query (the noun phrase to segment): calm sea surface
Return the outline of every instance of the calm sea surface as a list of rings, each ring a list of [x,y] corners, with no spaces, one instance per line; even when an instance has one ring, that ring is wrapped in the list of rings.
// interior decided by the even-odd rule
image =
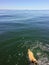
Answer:
[[[39,52],[43,54],[47,54],[47,55],[49,59],[49,50],[48,52],[49,48],[49,11],[44,11],[46,10],[41,11],[37,11],[36,9],[36,11],[28,10],[0,10],[0,65],[28,65],[28,62],[27,51],[29,47],[34,53],[36,58],[38,59],[37,56],[38,51]],[[34,48],[35,47],[37,48]]]

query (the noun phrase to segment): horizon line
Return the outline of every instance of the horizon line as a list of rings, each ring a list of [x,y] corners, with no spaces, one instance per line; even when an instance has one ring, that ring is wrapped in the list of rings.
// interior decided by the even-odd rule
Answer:
[[[0,9],[1,10],[49,10],[49,9]]]

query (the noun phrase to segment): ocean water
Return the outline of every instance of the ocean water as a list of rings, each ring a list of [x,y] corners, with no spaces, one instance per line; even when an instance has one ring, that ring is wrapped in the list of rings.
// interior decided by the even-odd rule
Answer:
[[[49,10],[38,10],[40,11],[36,10],[0,10],[0,65],[28,65],[28,60],[27,51],[29,47],[32,51],[33,51],[35,56],[38,61],[39,61],[39,58],[41,62],[41,57],[43,61],[43,58],[47,58],[47,64],[49,60]],[[46,62],[45,59],[44,61]],[[38,64],[40,65],[40,63]]]

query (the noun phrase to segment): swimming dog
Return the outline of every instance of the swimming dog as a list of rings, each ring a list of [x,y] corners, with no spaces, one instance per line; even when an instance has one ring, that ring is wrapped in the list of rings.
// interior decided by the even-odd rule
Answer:
[[[34,56],[33,52],[29,49],[28,50],[28,56],[30,63],[36,64],[37,64],[37,61]],[[31,65],[33,64],[29,64]]]

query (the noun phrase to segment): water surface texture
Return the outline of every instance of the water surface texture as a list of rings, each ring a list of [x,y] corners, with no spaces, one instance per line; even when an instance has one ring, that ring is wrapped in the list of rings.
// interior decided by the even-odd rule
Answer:
[[[0,65],[28,65],[29,63],[28,62],[27,51],[29,47],[33,52],[34,52],[35,56],[39,62],[39,65],[41,64],[42,65],[41,63],[42,63],[43,60],[43,65],[44,65],[44,63],[47,65],[48,65],[49,61],[49,11],[43,10],[40,11],[39,9],[39,11],[35,10],[37,11],[33,10],[35,11],[29,10],[0,10]]]

